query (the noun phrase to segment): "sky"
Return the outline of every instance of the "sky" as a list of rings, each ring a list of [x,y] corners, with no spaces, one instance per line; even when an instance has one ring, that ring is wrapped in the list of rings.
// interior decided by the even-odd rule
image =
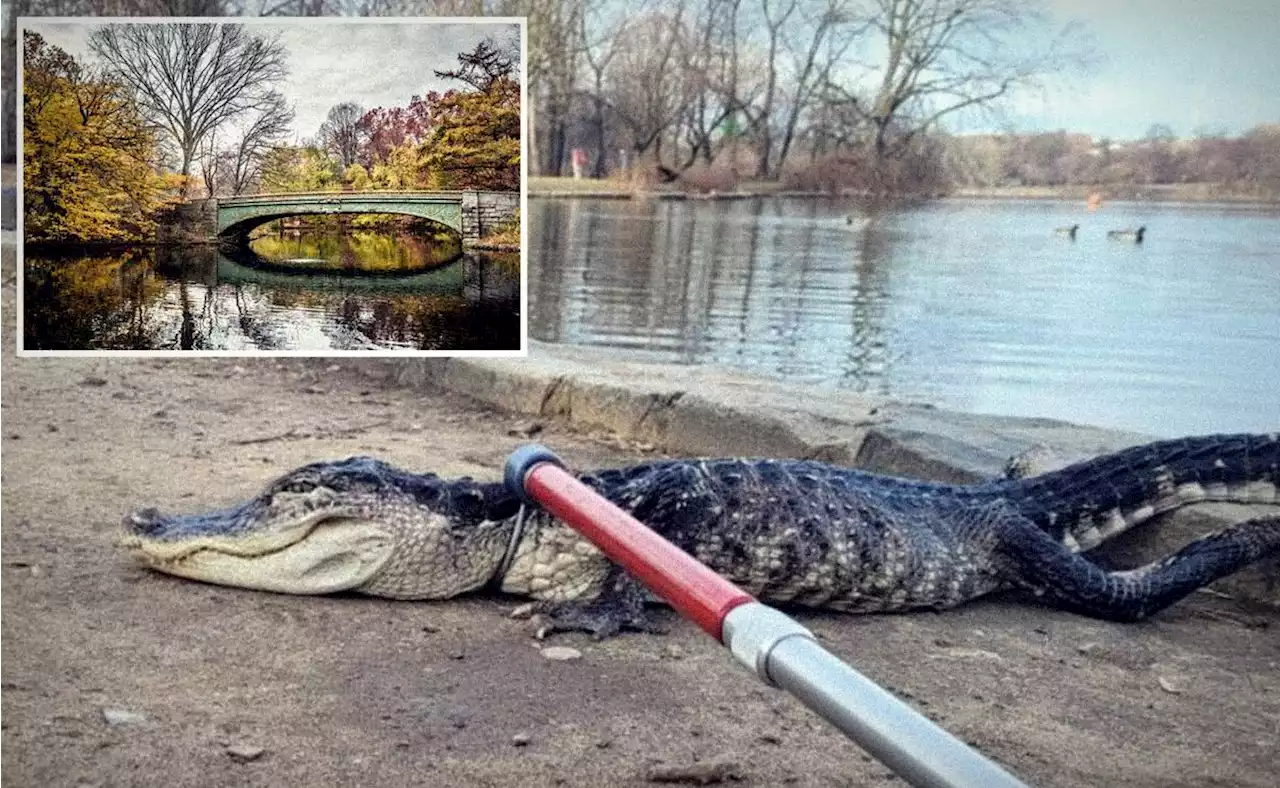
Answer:
[[[331,106],[352,100],[366,109],[407,105],[413,96],[460,87],[461,83],[437,78],[433,71],[457,68],[457,53],[469,50],[488,35],[502,40],[518,32],[518,25],[488,23],[446,24],[429,22],[356,24],[349,21],[308,20],[297,23],[258,23],[252,20],[235,20],[249,22],[253,30],[278,36],[287,51],[289,77],[277,87],[295,111],[295,141],[315,136]],[[83,62],[94,61],[86,40],[101,23],[49,23],[32,20],[26,26]]]
[[[1058,81],[1041,96],[1026,96],[1017,101],[1009,114],[1014,126],[1023,131],[1064,129],[1119,139],[1141,138],[1153,123],[1167,124],[1178,137],[1191,136],[1198,128],[1207,127],[1237,135],[1260,123],[1280,123],[1280,3],[1275,0],[1047,0],[1047,6],[1059,24],[1073,19],[1084,23],[1102,60],[1089,75]]]

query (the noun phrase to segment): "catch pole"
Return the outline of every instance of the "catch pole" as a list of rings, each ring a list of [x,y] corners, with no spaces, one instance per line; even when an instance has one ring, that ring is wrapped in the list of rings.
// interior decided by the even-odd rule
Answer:
[[[540,506],[567,523],[674,608],[728,648],[734,657],[767,684],[785,689],[913,786],[920,788],[1028,788],[1016,777],[945,731],[819,645],[811,632],[790,617],[760,602],[654,532],[568,473],[559,458],[543,445],[529,444],[512,453],[505,466],[505,484],[528,504]]]

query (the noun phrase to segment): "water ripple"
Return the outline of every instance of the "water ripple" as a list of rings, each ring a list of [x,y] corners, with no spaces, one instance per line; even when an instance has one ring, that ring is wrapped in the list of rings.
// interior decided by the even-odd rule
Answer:
[[[541,340],[622,348],[659,362],[723,364],[781,378],[920,400],[975,411],[1061,418],[1167,435],[1222,430],[1275,430],[1280,418],[1280,215],[1225,206],[1111,204],[1095,215],[1073,202],[943,201],[846,224],[847,202],[771,200],[726,202],[531,200],[530,335]],[[1105,229],[1146,223],[1150,232],[1142,246],[1106,241]],[[1079,222],[1077,242],[1054,236],[1052,227]]]

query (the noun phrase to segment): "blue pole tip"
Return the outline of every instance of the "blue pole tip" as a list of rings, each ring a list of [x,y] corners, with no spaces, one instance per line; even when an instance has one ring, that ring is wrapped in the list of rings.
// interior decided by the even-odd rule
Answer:
[[[525,480],[533,467],[544,462],[549,462],[563,468],[565,464],[557,455],[544,445],[536,443],[531,443],[520,447],[511,454],[506,462],[504,474],[504,484],[509,491],[517,495],[528,504],[537,505],[536,501],[529,495],[525,485]]]

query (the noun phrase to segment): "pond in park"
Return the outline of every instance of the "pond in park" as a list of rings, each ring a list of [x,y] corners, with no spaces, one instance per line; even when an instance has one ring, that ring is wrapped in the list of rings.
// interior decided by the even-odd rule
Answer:
[[[257,236],[248,248],[226,250],[208,246],[142,246],[105,249],[26,249],[22,341],[28,350],[283,350],[312,352],[398,350],[516,350],[520,349],[520,255],[462,252],[457,246],[418,235],[371,231],[329,233],[284,231]]]
[[[1273,208],[1216,204],[1110,203],[1091,213],[1082,201],[941,200],[896,210],[872,211],[845,200],[782,199],[722,200],[607,200],[572,198],[530,200],[530,337],[545,341],[616,348],[634,358],[675,363],[725,365],[785,380],[867,392],[967,411],[1056,418],[1167,436],[1217,431],[1280,430],[1280,214]],[[1107,238],[1108,229],[1147,227],[1143,244]],[[1074,240],[1053,230],[1079,223]]]

